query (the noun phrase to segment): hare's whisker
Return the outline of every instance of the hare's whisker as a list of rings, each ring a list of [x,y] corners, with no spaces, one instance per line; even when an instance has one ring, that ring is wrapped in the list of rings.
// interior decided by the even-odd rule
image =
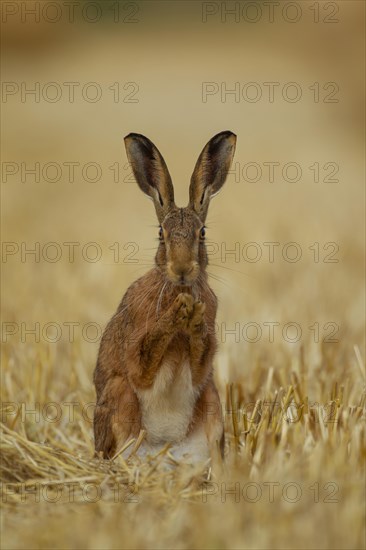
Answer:
[[[230,285],[227,284],[225,280],[218,276],[211,273],[207,272],[208,276],[215,280],[219,282],[228,288],[231,288]]]
[[[254,276],[252,275],[251,275],[247,273],[243,272],[239,270],[234,269],[230,267],[218,264],[212,263],[210,262],[209,266],[217,267],[238,273],[245,276],[252,277]]]
[[[157,303],[156,312],[157,317],[158,315],[162,298],[163,293],[168,283],[168,281],[166,281],[163,285],[160,293],[159,296]]]
[[[137,301],[133,300],[133,305],[135,308],[135,312],[137,313],[140,309],[143,303],[151,294],[156,292],[157,288],[155,287],[159,286],[156,284],[154,285],[143,293],[143,294],[138,296],[140,299]]]

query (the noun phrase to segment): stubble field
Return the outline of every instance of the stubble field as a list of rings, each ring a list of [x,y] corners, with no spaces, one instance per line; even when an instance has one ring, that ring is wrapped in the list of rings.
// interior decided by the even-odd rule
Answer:
[[[362,2],[340,2],[339,26],[316,26],[304,17],[298,24],[201,24],[199,8],[176,3],[180,19],[171,7],[158,18],[146,2],[140,3],[141,24],[115,28],[111,23],[92,27],[86,23],[50,33],[48,26],[11,27],[5,42],[3,68],[5,80],[13,82],[99,82],[104,94],[100,102],[90,103],[78,95],[74,103],[22,100],[14,93],[3,106],[3,161],[13,163],[2,182],[2,358],[1,381],[2,421],[1,464],[2,548],[133,548],[360,549],[365,547],[365,470],[364,239],[364,201],[362,149]],[[212,135],[228,128],[239,136],[234,167],[221,194],[212,201],[207,224],[211,284],[219,298],[217,332],[219,347],[215,362],[215,376],[221,396],[226,436],[225,463],[215,467],[173,462],[168,449],[141,462],[137,458],[103,461],[93,456],[92,414],[95,397],[92,380],[100,335],[129,284],[152,266],[158,230],[153,208],[126,171],[122,137],[132,131],[146,134],[160,148],[171,172],[179,206],[188,203],[188,181],[200,150]],[[258,82],[265,93],[264,81],[299,82],[303,98],[295,103],[282,100],[250,102],[202,95],[202,83]],[[137,103],[114,102],[110,87],[117,81],[138,83]],[[313,82],[338,82],[338,103],[314,102]],[[52,183],[41,171],[39,181],[26,171],[39,161],[41,168],[52,161],[62,167],[60,178]],[[98,164],[103,174],[93,182],[94,171],[81,171],[90,161]],[[70,162],[78,162],[72,182],[69,170]],[[275,163],[272,179],[268,163]]]

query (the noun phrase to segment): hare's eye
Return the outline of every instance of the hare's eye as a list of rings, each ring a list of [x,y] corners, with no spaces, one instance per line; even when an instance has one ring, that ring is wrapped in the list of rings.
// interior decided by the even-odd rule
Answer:
[[[203,240],[205,237],[206,231],[205,227],[202,227],[200,232],[200,236]]]
[[[161,226],[159,228],[159,239],[163,239],[163,230]]]

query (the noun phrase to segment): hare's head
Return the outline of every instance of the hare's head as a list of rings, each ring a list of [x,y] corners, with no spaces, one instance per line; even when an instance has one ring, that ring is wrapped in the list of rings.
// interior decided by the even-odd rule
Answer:
[[[187,207],[179,208],[175,205],[173,184],[165,162],[159,151],[150,140],[139,134],[129,134],[125,139],[127,155],[137,182],[142,191],[153,200],[159,222],[159,245],[156,257],[156,263],[170,281],[178,285],[192,285],[207,265],[207,256],[205,242],[205,224],[209,203],[212,197],[218,193],[225,182],[233,157],[235,149],[236,137],[232,132],[225,131],[216,135],[207,143],[199,157],[193,172],[189,189],[189,203]]]

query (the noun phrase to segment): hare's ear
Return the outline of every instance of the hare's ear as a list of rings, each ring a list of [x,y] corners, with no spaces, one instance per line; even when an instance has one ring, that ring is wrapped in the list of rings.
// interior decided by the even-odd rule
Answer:
[[[205,221],[210,200],[215,195],[219,192],[225,181],[232,162],[235,150],[236,140],[236,135],[229,131],[224,131],[214,136],[205,146],[197,161],[191,180],[189,191],[189,205],[199,216],[203,222]]]
[[[142,191],[146,194],[153,200],[159,222],[161,223],[170,209],[174,206],[174,192],[171,178],[164,160],[158,149],[149,139],[144,136],[139,134],[132,133],[124,138],[127,155],[137,182]]]

